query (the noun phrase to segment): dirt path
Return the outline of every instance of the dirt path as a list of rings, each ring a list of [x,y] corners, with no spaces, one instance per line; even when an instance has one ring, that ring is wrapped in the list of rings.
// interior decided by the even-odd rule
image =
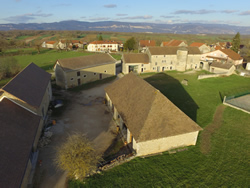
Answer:
[[[40,149],[38,160],[42,160],[42,165],[37,168],[36,170],[34,187],[47,188],[62,188],[66,187],[66,182],[67,174],[64,172],[56,168],[53,161],[55,157],[56,148],[60,146],[64,142],[66,137],[71,134],[75,132],[86,134],[88,138],[94,145],[98,153],[103,154],[110,145],[115,137],[116,126],[113,125],[112,117],[111,113],[107,111],[107,107],[103,102],[105,95],[104,89],[109,84],[105,84],[94,88],[77,93],[70,93],[66,91],[62,92],[63,96],[69,100],[69,104],[62,115],[57,119],[57,123],[49,130],[53,132],[52,140],[50,144],[44,148]]]
[[[213,118],[213,122],[206,127],[202,132],[201,137],[201,141],[200,148],[202,153],[204,154],[208,154],[210,152],[211,148],[211,137],[213,133],[219,129],[222,124],[222,120],[223,114],[225,107],[225,105],[221,105],[219,106],[218,106],[215,113]]]

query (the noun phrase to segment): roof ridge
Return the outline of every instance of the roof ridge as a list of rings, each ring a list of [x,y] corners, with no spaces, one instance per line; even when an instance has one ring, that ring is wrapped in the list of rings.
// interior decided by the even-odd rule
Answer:
[[[153,109],[152,106],[153,105],[155,101],[157,96],[158,96],[159,93],[162,93],[157,89],[155,88],[151,85],[149,85],[155,89],[154,93],[155,91],[155,94],[153,100],[151,100],[151,104],[147,106],[150,107],[147,114],[146,118],[143,122],[143,127],[142,125],[140,133],[138,137],[138,140],[139,142],[143,131],[146,131],[144,130],[149,131],[144,128],[146,127],[145,126],[148,124],[146,123],[150,117],[150,115],[149,117],[150,113],[152,110]],[[144,79],[143,81],[145,81]]]

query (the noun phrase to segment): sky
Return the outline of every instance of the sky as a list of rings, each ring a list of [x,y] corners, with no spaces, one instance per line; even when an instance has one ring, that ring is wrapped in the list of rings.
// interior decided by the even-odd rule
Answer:
[[[0,0],[0,24],[15,23],[47,23],[64,21],[69,20],[85,21],[89,22],[106,21],[137,22],[143,22],[169,24],[182,23],[198,23],[221,24],[225,24],[241,26],[250,26],[250,0],[198,0],[104,0],[100,1],[96,0]]]

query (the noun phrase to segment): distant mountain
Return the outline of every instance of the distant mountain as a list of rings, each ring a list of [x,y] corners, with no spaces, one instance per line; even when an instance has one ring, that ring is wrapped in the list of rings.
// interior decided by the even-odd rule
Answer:
[[[239,26],[235,26],[222,24],[202,24],[196,23],[174,24],[165,24],[143,23],[122,22],[112,21],[92,22],[70,21],[60,21],[62,22],[49,23],[45,23],[37,24],[39,23],[15,24],[0,24],[0,30],[4,31],[13,30],[73,30],[96,31],[103,31],[126,32],[142,32],[163,33],[167,33],[188,34],[234,34],[238,32],[241,34],[250,34],[250,27]]]

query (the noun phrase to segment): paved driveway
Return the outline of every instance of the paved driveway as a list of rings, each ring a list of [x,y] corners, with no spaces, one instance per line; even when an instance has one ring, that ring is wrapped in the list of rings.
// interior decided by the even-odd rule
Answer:
[[[105,104],[103,104],[103,100],[105,95],[104,88],[109,84],[105,84],[94,88],[77,93],[70,93],[65,91],[61,93],[65,98],[69,100],[69,104],[62,115],[57,119],[57,123],[49,130],[53,132],[52,142],[47,146],[41,149],[39,155],[38,160],[42,160],[42,165],[37,167],[35,175],[35,182],[34,187],[49,188],[62,188],[67,186],[65,185],[67,172],[63,172],[56,168],[53,162],[55,155],[55,149],[59,146],[64,142],[66,137],[71,134],[75,132],[80,132],[86,134],[89,140],[93,142],[94,146],[99,153],[103,153],[110,145],[115,136],[116,125],[115,127],[112,120],[112,115],[108,112]]]

